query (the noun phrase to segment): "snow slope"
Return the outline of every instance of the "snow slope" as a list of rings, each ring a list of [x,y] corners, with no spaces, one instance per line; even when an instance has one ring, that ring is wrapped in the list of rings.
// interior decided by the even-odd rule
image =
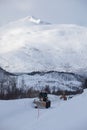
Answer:
[[[13,22],[5,26],[0,29],[0,66],[5,69],[11,72],[23,72],[42,71],[48,71],[52,70],[59,71],[78,72],[81,72],[86,73],[87,71],[87,44],[87,29],[86,27],[82,27],[75,25],[63,25],[47,24],[44,22],[38,19],[36,19],[32,17],[26,17],[26,18]]]
[[[47,109],[35,109],[32,107],[32,103],[33,99],[26,99],[16,100],[4,101],[0,100],[0,130],[79,130],[87,130],[87,90],[85,90],[85,92],[81,95],[79,95],[69,100],[65,101],[61,101],[60,102],[59,97],[49,95],[50,100],[51,98],[52,104],[51,108]]]
[[[49,86],[49,87],[52,93],[53,89],[55,91],[59,91],[57,90],[62,91],[60,90],[64,91],[67,90],[69,92],[73,91],[74,92],[79,91],[77,90],[82,90],[82,88],[83,90],[82,85],[84,81],[83,77],[82,77],[78,75],[76,75],[72,73],[67,73],[63,72],[65,73],[61,72],[60,73],[58,72],[37,72],[33,74],[33,72],[29,74],[27,74],[19,75],[17,78],[17,84],[18,88],[21,86],[25,86],[24,89],[25,89],[29,88],[28,89],[32,87],[35,90],[40,90],[40,91],[44,89],[45,88],[47,87],[45,86]]]

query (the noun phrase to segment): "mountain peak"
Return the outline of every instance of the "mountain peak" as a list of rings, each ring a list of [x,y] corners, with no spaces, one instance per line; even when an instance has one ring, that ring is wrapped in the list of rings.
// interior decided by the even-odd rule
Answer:
[[[23,19],[21,20],[32,22],[38,24],[42,23],[41,22],[41,20],[36,18],[32,16],[28,16]]]
[[[20,19],[17,21],[25,22],[29,22],[37,24],[40,24],[41,22],[41,20],[32,16],[27,16],[27,17]]]
[[[17,21],[28,23],[39,24],[37,25],[42,24],[50,24],[47,22],[45,22],[40,19],[33,16],[27,16],[27,17],[20,19]]]

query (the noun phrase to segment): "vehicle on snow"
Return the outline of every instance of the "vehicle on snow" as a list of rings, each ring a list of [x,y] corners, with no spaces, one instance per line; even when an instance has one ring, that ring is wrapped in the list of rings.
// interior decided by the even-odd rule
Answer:
[[[49,100],[46,92],[40,92],[39,95],[38,100],[35,99],[33,102],[35,104],[35,108],[47,108],[51,107],[51,101]]]

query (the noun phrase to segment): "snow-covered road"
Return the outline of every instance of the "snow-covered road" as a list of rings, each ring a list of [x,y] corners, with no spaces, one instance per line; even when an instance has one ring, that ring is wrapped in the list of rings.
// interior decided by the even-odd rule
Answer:
[[[52,104],[51,108],[47,109],[34,109],[33,104],[32,106],[33,99],[24,99],[16,100],[4,101],[0,100],[0,130],[78,130],[76,129],[83,130],[87,130],[87,90],[85,90],[85,92],[81,95],[76,96],[69,100],[65,101],[60,101],[58,96],[49,96],[52,102]]]

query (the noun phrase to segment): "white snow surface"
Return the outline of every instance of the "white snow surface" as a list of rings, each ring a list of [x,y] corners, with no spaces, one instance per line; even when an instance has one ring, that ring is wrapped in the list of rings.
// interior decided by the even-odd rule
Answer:
[[[6,101],[0,100],[0,130],[87,130],[87,91],[86,89],[82,95],[78,95],[69,100],[65,101],[60,100],[59,97],[55,96],[49,95],[49,97],[52,102],[51,108],[47,109],[35,109],[32,104],[33,100],[34,99],[26,99],[14,100]]]
[[[27,17],[20,20],[11,23],[1,28],[0,29],[0,66],[5,69],[11,72],[23,72],[42,71],[48,71],[52,70],[59,71],[78,72],[87,72],[86,70],[87,66],[87,28],[75,25],[62,24],[47,24],[39,19],[35,19],[34,17]]]

